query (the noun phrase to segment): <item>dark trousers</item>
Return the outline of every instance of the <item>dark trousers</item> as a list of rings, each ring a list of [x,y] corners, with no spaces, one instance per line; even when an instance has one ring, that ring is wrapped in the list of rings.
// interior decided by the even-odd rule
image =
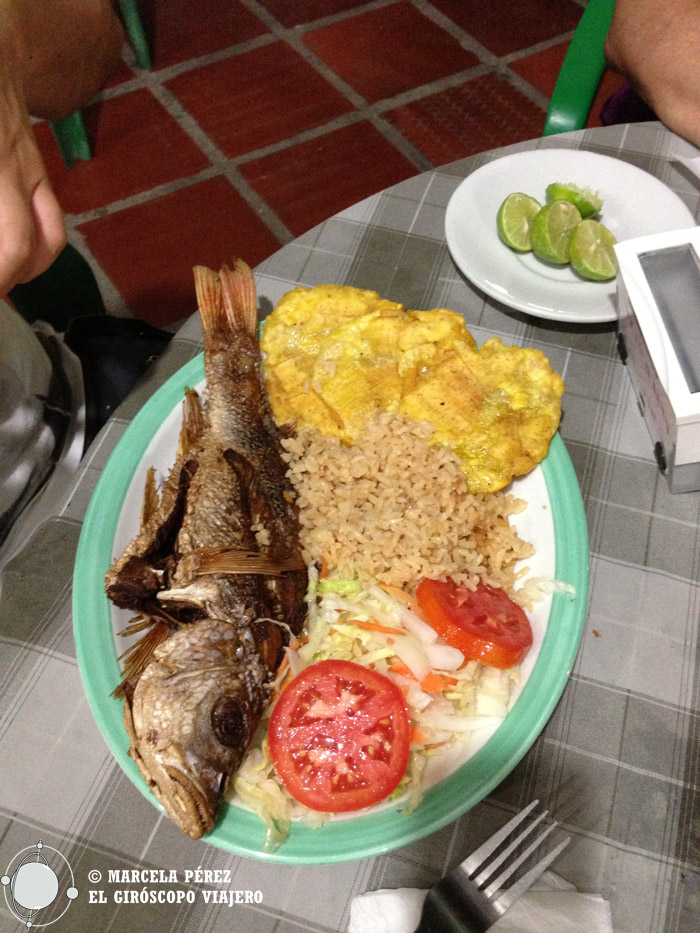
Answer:
[[[89,264],[76,249],[69,244],[48,270],[28,283],[15,286],[8,295],[17,311],[30,323],[40,320],[46,321],[62,334],[66,343],[80,359],[83,371],[86,402],[86,448],[113,412],[141,377],[151,362],[159,356],[170,341],[172,334],[138,319],[117,318],[106,314],[97,283]]]

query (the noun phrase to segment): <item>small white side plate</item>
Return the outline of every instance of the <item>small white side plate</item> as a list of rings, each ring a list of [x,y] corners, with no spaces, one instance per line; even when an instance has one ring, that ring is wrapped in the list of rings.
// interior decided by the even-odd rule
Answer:
[[[695,226],[695,219],[680,197],[652,175],[621,160],[588,151],[569,149],[547,149],[518,153],[490,162],[468,176],[456,190],[447,206],[445,224],[446,240],[454,262],[466,277],[489,296],[509,306],[537,317],[575,323],[597,323],[617,320],[616,281],[594,282],[583,279],[568,266],[557,267],[540,260],[532,253],[518,253],[505,245],[497,234],[496,218],[499,207],[508,194],[519,190],[545,203],[547,185],[555,181],[570,183],[599,192],[604,203],[598,219],[607,226],[619,242],[639,236]]]

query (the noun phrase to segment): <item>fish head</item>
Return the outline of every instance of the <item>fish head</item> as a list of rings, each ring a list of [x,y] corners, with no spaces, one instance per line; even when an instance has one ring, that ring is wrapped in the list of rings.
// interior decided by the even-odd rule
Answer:
[[[181,746],[175,742],[156,753],[149,750],[147,737],[145,746],[135,734],[131,705],[127,702],[124,709],[124,722],[131,741],[130,754],[151,791],[163,807],[169,818],[186,834],[195,840],[213,829],[215,814],[212,798],[191,767]]]
[[[171,819],[190,837],[199,838],[212,829],[230,777],[238,768],[256,729],[266,697],[264,669],[250,633],[222,620],[204,619],[177,632],[156,649],[153,660],[144,671],[124,709],[125,725],[130,738],[130,753],[144,779]]]

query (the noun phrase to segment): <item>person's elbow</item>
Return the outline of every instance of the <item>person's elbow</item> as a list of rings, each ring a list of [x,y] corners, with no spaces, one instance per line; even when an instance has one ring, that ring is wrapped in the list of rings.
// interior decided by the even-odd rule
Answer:
[[[72,20],[70,31],[54,44],[44,34],[43,41],[43,53],[22,57],[23,72],[20,76],[27,108],[33,116],[49,120],[60,120],[84,106],[95,96],[118,66],[125,39],[124,27],[108,0],[93,0],[84,7],[82,18]],[[26,47],[31,47],[31,21],[25,24]]]
[[[0,296],[5,296],[14,285],[29,281],[47,270],[67,244],[67,233],[63,214],[47,179],[42,179],[34,191],[30,202],[25,209],[8,216],[0,216]]]
[[[696,146],[700,147],[700,99],[693,99],[681,93],[667,93],[663,91],[659,93],[650,93],[649,98],[649,103],[660,121],[669,129]]]

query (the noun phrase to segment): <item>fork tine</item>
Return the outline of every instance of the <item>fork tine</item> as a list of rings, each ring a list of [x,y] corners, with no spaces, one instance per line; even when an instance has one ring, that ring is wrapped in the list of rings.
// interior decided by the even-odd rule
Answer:
[[[487,840],[462,863],[462,867],[466,870],[468,876],[470,876],[481,867],[482,863],[487,859],[534,808],[540,801],[534,800],[514,817],[503,827]]]
[[[505,890],[502,885],[532,852],[536,849],[558,824],[554,822],[537,836],[515,860],[513,864],[503,869],[496,880],[484,891],[472,877],[480,867],[486,879],[490,879],[506,858],[525,840],[547,813],[542,814],[527,828],[520,830],[515,840],[509,843],[508,838],[537,804],[536,799],[513,818],[469,857],[431,888],[425,899],[420,923],[414,933],[434,933],[438,929],[445,933],[464,933],[468,930],[480,933],[491,928],[516,900],[524,894],[558,856],[571,839],[566,838],[522,877]],[[505,842],[506,853],[499,852],[490,866],[483,866]]]
[[[567,836],[547,855],[492,903],[501,915],[521,897],[555,860],[566,847],[570,841],[570,837]]]
[[[545,817],[548,811],[546,810],[535,819],[495,858],[490,862],[483,872],[473,878],[474,883],[481,887],[495,874],[497,870],[516,848],[521,845],[530,833],[534,831],[539,824]],[[504,873],[500,878],[501,884],[510,874]],[[517,862],[513,867],[517,867]]]
[[[529,846],[506,867],[502,872],[484,891],[485,895],[490,898],[498,891],[519,867],[529,856],[546,838],[558,824],[554,821],[536,838],[531,842]],[[511,851],[518,846],[520,840],[525,838],[526,832],[517,838],[509,849]]]

